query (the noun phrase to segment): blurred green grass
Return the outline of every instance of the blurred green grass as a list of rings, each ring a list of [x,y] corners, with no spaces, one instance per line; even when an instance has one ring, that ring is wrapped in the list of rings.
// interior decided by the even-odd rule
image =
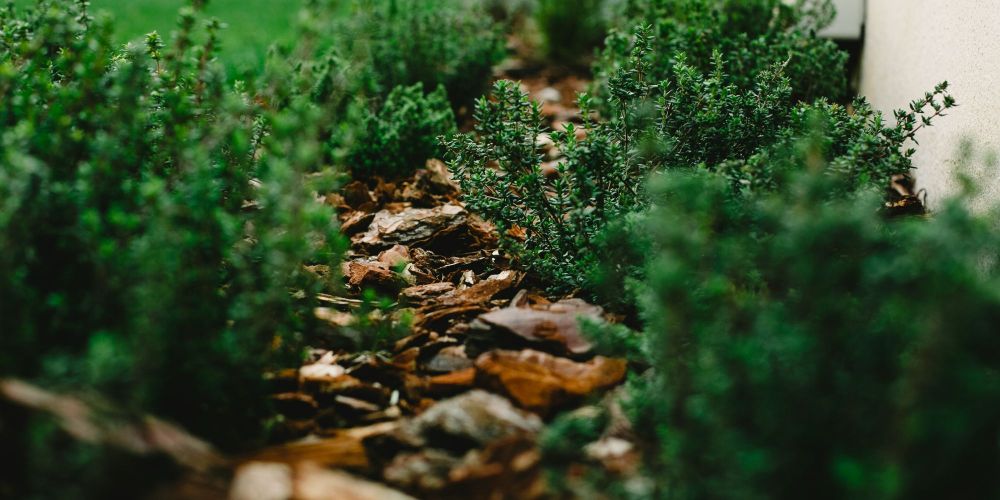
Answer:
[[[296,19],[304,0],[211,0],[206,10],[208,16],[217,18],[228,26],[222,33],[222,46],[220,57],[232,77],[261,68],[268,47],[272,44],[290,42],[294,34]],[[91,9],[94,14],[104,12],[114,16],[116,29],[115,36],[120,43],[142,39],[148,32],[157,31],[167,40],[171,39],[168,34],[176,28],[177,13],[180,8],[187,4],[187,0],[91,0]],[[32,5],[36,0],[16,0],[15,5]]]

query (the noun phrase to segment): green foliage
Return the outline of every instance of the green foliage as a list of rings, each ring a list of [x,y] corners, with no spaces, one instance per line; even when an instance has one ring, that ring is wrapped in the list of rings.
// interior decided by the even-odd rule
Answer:
[[[847,54],[839,50],[833,41],[818,39],[814,33],[833,19],[832,7],[829,0],[798,0],[794,2],[779,0],[654,0],[628,2],[619,25],[623,30],[613,30],[607,40],[604,52],[593,68],[599,82],[606,82],[622,68],[629,65],[636,39],[628,35],[636,25],[651,29],[650,50],[645,55],[649,81],[669,80],[679,63],[692,65],[701,72],[713,71],[716,52],[727,63],[724,84],[732,84],[741,89],[752,89],[759,80],[759,76],[779,65],[790,83],[792,100],[810,102],[821,97],[837,101],[845,97],[847,92],[846,71]],[[607,96],[606,88],[599,95]]]
[[[219,60],[230,77],[253,78],[263,65],[268,47],[275,43],[287,44],[293,41],[296,34],[295,22],[301,8],[307,0],[212,0],[203,7],[206,15],[219,17],[225,19],[226,29],[220,32]],[[172,30],[178,7],[184,3],[177,0],[90,0],[91,11],[97,16],[107,13],[113,15],[116,21],[111,41],[117,45],[136,41],[146,34],[155,31],[166,33]],[[38,0],[12,0],[16,6],[27,7],[36,4]]]
[[[546,57],[558,64],[573,65],[593,54],[594,50],[599,47],[607,34],[609,18],[608,0],[538,0],[535,8],[534,19],[542,36],[543,47]]]
[[[886,220],[878,213],[879,198],[869,195],[837,201],[821,201],[840,178],[810,174],[777,193],[753,197],[735,197],[724,179],[708,174],[673,173],[657,180],[658,206],[637,231],[654,238],[655,248],[646,261],[647,277],[641,286],[644,352],[656,371],[653,383],[632,388],[636,426],[655,447],[653,465],[664,498],[935,498],[952,495],[986,499],[1000,491],[994,472],[1000,458],[996,442],[1000,412],[1000,345],[994,331],[1000,312],[1000,233],[994,214],[973,216],[956,200],[945,205],[932,219]]]
[[[465,194],[468,207],[496,224],[502,236],[516,226],[527,234],[525,242],[506,236],[502,242],[530,267],[544,271],[557,282],[571,284],[579,280],[580,272],[588,263],[586,252],[581,252],[598,233],[605,221],[635,205],[639,193],[630,178],[633,173],[623,161],[625,157],[616,131],[596,122],[589,122],[588,127],[606,132],[593,134],[584,141],[577,141],[573,126],[562,132],[553,132],[551,136],[562,148],[568,159],[558,165],[558,177],[547,179],[541,172],[541,157],[536,145],[543,128],[538,104],[530,102],[525,94],[512,82],[500,81],[495,85],[492,98],[480,98],[476,108],[476,129],[474,134],[459,135],[446,140],[453,171]]]
[[[267,367],[297,359],[309,332],[316,291],[329,285],[305,270],[303,263],[335,265],[341,243],[330,211],[313,201],[312,190],[300,173],[317,168],[323,151],[318,132],[330,116],[302,98],[290,99],[282,109],[265,109],[257,103],[273,99],[228,84],[215,58],[220,24],[213,19],[200,28],[197,9],[182,9],[178,29],[169,46],[153,33],[144,46],[118,50],[111,41],[111,24],[88,16],[85,2],[43,2],[28,11],[3,10],[0,19],[0,297],[0,365],[3,374],[39,380],[54,388],[94,390],[130,411],[149,412],[172,419],[227,448],[252,444],[268,411],[261,374]],[[43,441],[35,451],[51,454]],[[24,446],[35,434],[23,433]]]
[[[368,113],[364,122],[363,132],[355,141],[348,163],[359,173],[378,173],[390,176],[407,174],[423,166],[427,159],[443,157],[444,150],[438,141],[439,136],[449,135],[456,132],[455,118],[447,98],[445,87],[439,86],[434,92],[425,95],[421,84],[395,88],[378,111]]]
[[[350,61],[356,74],[358,90],[370,96],[385,97],[396,87],[422,83],[426,92],[434,91],[440,84],[445,87],[450,100],[456,109],[468,104],[482,93],[491,78],[493,66],[506,56],[502,27],[478,3],[459,0],[357,0],[346,22],[334,21],[328,29],[328,42],[340,56]],[[321,10],[335,8],[336,3],[330,4],[315,7]]]
[[[587,277],[596,264],[593,246],[607,222],[646,208],[648,199],[641,180],[655,172],[674,169],[700,169],[721,172],[731,179],[735,192],[777,189],[792,172],[829,161],[828,171],[849,174],[851,181],[842,192],[826,194],[831,198],[858,190],[885,190],[892,175],[909,173],[912,151],[903,149],[918,131],[955,104],[944,84],[911,105],[911,111],[897,111],[898,126],[884,127],[881,115],[859,100],[853,114],[841,106],[820,101],[812,105],[793,105],[790,82],[780,65],[759,73],[751,90],[729,82],[720,52],[714,53],[712,73],[705,75],[679,57],[671,80],[656,82],[649,80],[653,32],[639,28],[628,66],[620,67],[608,82],[610,117],[604,121],[596,120],[589,95],[580,98],[586,136],[578,140],[575,128],[549,134],[564,157],[558,164],[556,175],[546,179],[541,170],[542,157],[536,145],[544,129],[538,107],[510,82],[497,82],[491,99],[478,100],[476,133],[447,140],[452,168],[463,188],[468,206],[499,226],[505,246],[527,266],[548,278],[558,289],[585,286]],[[526,233],[523,242],[506,234],[515,225]],[[802,150],[803,143],[820,144],[815,152]],[[814,152],[811,162],[799,160]]]
[[[805,165],[823,169],[838,174],[847,181],[838,185],[843,195],[863,190],[884,190],[895,175],[907,175],[913,167],[911,159],[916,151],[909,143],[916,144],[916,135],[921,129],[932,126],[933,120],[958,104],[948,92],[948,82],[943,82],[925,96],[910,103],[909,110],[895,110],[895,125],[886,125],[881,114],[873,110],[864,99],[857,99],[850,108],[822,101],[809,105],[799,105],[793,111],[787,126],[780,131],[775,142],[742,162],[738,161],[719,164],[717,169],[728,177],[736,190],[750,191],[773,190]]]
[[[328,136],[329,157],[332,162],[349,165],[355,173],[389,176],[404,175],[442,153],[435,137],[455,132],[455,118],[452,111],[443,109],[442,102],[448,102],[453,110],[460,112],[478,96],[492,77],[492,67],[506,56],[502,27],[487,14],[485,5],[464,0],[359,0],[346,5],[335,0],[313,0],[308,2],[299,44],[293,54],[279,53],[273,64],[299,70],[294,87],[309,93],[317,103],[324,103],[337,111],[342,119],[323,132]]]

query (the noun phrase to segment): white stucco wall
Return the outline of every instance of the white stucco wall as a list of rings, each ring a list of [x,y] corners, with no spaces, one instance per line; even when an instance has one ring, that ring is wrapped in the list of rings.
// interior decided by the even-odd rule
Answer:
[[[985,148],[1000,149],[1000,0],[867,0],[865,39],[861,72],[861,93],[891,118],[891,109],[902,108],[941,81],[949,80],[951,92],[961,106],[936,122],[934,127],[920,132],[918,152],[915,158],[918,186],[927,189],[931,206],[957,189],[952,175],[959,146],[964,137]],[[990,203],[1000,204],[1000,175],[982,180],[986,185],[984,195],[973,203],[981,208]]]

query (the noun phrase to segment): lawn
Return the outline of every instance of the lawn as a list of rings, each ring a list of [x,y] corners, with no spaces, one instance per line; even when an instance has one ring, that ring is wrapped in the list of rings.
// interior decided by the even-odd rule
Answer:
[[[302,0],[213,0],[208,4],[207,13],[218,18],[228,26],[222,36],[222,58],[230,72],[241,73],[258,68],[271,43],[288,41],[292,34]],[[121,43],[139,39],[148,32],[157,31],[169,40],[169,33],[176,27],[177,11],[188,2],[184,0],[92,0],[92,10],[95,14],[103,12],[115,17],[116,36]],[[27,5],[36,0],[17,0],[16,4]]]

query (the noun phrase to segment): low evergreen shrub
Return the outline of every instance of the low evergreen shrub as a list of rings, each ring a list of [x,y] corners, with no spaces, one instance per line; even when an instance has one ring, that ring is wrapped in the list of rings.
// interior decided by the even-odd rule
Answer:
[[[602,43],[607,34],[610,20],[611,3],[607,0],[537,0],[533,17],[542,39],[542,46],[545,56],[555,63],[567,66],[573,66],[588,59]]]
[[[219,22],[210,20],[201,29],[198,8],[185,7],[170,45],[152,33],[144,46],[120,49],[111,43],[112,23],[89,16],[85,2],[43,1],[22,11],[7,6],[0,15],[0,332],[0,374],[35,380],[51,388],[96,394],[129,412],[147,412],[171,419],[226,449],[254,445],[268,413],[262,374],[267,368],[297,361],[309,334],[316,292],[330,285],[303,268],[305,263],[336,267],[341,244],[331,211],[316,202],[302,172],[321,166],[323,148],[317,132],[331,116],[299,96],[280,109],[268,107],[268,97],[228,83],[214,58]],[[22,421],[26,427],[4,430],[29,467],[60,457],[56,438]],[[75,468],[51,467],[56,479],[36,469],[20,478],[42,488],[76,487]]]
[[[369,111],[365,117],[362,132],[355,140],[348,162],[356,173],[377,173],[390,176],[407,174],[423,166],[428,159],[443,157],[444,151],[437,138],[456,133],[455,118],[447,98],[444,86],[439,86],[433,93],[425,94],[420,83],[409,86],[395,88],[378,111]]]
[[[714,71],[716,52],[727,63],[723,84],[749,90],[754,87],[762,73],[769,72],[777,65],[783,68],[782,73],[788,78],[793,102],[811,102],[821,97],[837,102],[847,97],[847,56],[834,42],[816,37],[816,32],[833,20],[834,10],[829,0],[659,0],[646,1],[628,0],[617,26],[609,35],[602,56],[594,63],[594,73],[602,87],[622,68],[630,66],[635,39],[632,34],[636,26],[651,29],[651,49],[644,55],[648,70],[644,76],[650,83],[670,79],[679,63],[689,65],[702,72]],[[601,88],[597,95],[607,97],[607,88]]]
[[[783,162],[774,158],[796,154],[805,140],[818,144],[817,158],[830,173],[842,172],[850,177],[844,192],[828,193],[829,198],[860,190],[885,191],[892,176],[908,174],[911,168],[909,144],[917,132],[956,104],[943,84],[895,115],[899,124],[890,127],[862,100],[855,102],[853,110],[821,100],[811,105],[792,103],[790,82],[779,65],[759,74],[752,90],[748,92],[728,81],[720,54],[715,52],[713,73],[703,74],[680,58],[672,80],[653,84],[647,78],[653,33],[639,28],[629,67],[622,67],[608,83],[612,115],[603,121],[596,118],[590,96],[580,96],[585,138],[577,139],[575,127],[548,134],[565,157],[556,165],[556,175],[546,178],[541,167],[543,158],[537,145],[544,128],[539,108],[512,82],[498,82],[491,97],[477,101],[475,132],[446,140],[451,166],[464,191],[468,206],[499,226],[503,244],[527,266],[550,280],[558,289],[584,286],[596,263],[593,247],[607,223],[648,207],[643,180],[652,173],[668,170],[705,170],[722,173],[731,180],[735,192],[777,189],[792,172],[808,167],[804,162]]]
[[[641,432],[660,498],[715,498],[990,498],[1000,490],[995,471],[1000,459],[995,437],[1000,434],[1000,346],[994,328],[1000,317],[1000,234],[995,213],[972,215],[959,200],[949,201],[929,219],[886,219],[879,209],[881,199],[871,193],[828,201],[826,193],[847,190],[833,185],[852,181],[837,175],[801,174],[779,190],[750,197],[735,196],[724,178],[711,173],[665,173],[654,185],[657,207],[633,231],[648,242],[645,279],[636,283],[644,330],[625,343],[641,346],[642,359],[653,367],[653,378],[632,385],[628,401],[637,432]],[[619,347],[627,333],[620,326],[612,335]]]
[[[488,87],[493,67],[506,56],[504,27],[493,19],[482,3],[463,0],[359,0],[352,4],[350,15],[333,18],[326,27],[316,48],[329,50],[350,63],[356,90],[370,97],[385,98],[396,87],[422,83],[424,92],[433,92],[440,84],[445,87],[450,101],[456,110],[470,103]],[[315,17],[322,17],[323,12],[339,8],[337,1],[314,1]]]

